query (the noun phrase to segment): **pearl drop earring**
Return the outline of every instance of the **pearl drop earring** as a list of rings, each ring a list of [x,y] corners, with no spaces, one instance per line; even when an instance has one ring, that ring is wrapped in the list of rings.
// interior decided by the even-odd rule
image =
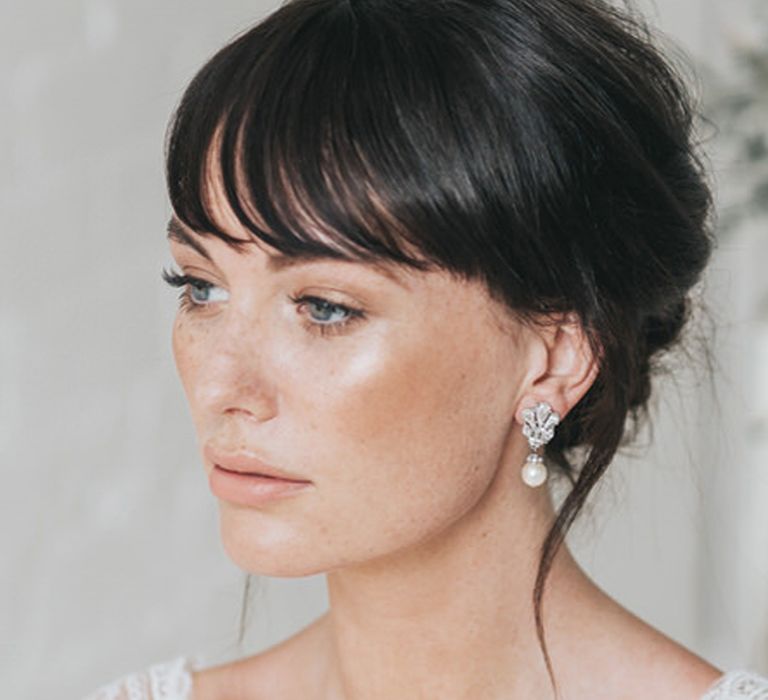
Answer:
[[[528,440],[531,451],[526,460],[521,473],[523,481],[530,487],[538,487],[547,480],[547,470],[542,457],[538,452],[539,448],[549,442],[553,438],[555,426],[560,422],[560,416],[548,403],[541,401],[534,406],[521,411],[524,422],[523,433]]]

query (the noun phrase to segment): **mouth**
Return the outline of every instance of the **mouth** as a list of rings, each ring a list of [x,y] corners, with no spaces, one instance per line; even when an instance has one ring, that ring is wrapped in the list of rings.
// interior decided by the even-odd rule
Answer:
[[[214,495],[222,500],[236,505],[254,508],[264,507],[270,503],[284,500],[290,497],[295,497],[313,487],[312,482],[304,480],[295,480],[280,478],[273,475],[256,472],[245,472],[229,469],[219,464],[215,464],[209,475],[209,485]]]
[[[231,474],[247,477],[266,479],[273,481],[291,483],[311,483],[306,480],[290,479],[276,476],[272,474],[257,472],[244,471],[226,468],[219,464],[214,464],[214,468],[218,469],[224,472]]]
[[[259,479],[280,482],[307,484],[312,482],[299,475],[271,465],[257,457],[255,453],[249,450],[240,449],[236,451],[225,451],[208,442],[203,449],[205,458],[214,466],[214,470],[245,478]]]

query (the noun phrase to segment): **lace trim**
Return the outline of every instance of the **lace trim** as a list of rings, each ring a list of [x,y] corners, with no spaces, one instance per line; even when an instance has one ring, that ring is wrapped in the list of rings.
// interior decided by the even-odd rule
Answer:
[[[704,695],[700,700],[768,700],[768,679],[752,671],[741,669],[725,672]]]
[[[181,656],[172,660],[155,664],[140,672],[126,675],[98,689],[83,700],[190,700],[192,685],[192,661],[186,657]]]

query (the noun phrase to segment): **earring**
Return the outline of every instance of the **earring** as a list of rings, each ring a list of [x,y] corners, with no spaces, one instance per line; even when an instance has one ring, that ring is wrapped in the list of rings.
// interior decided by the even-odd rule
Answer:
[[[549,442],[553,438],[555,426],[560,422],[560,415],[547,403],[542,401],[530,408],[526,408],[522,412],[524,422],[523,433],[528,440],[531,451],[526,460],[521,473],[523,481],[530,487],[538,487],[547,480],[547,470],[542,457],[539,453],[539,448]]]

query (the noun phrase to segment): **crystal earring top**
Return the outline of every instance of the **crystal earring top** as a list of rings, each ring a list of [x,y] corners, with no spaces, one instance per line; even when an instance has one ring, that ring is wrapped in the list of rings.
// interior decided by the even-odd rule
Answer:
[[[547,402],[538,402],[535,406],[522,410],[522,416],[524,421],[523,434],[528,440],[531,449],[535,450],[550,441],[554,434],[554,430],[560,421],[560,416]]]

